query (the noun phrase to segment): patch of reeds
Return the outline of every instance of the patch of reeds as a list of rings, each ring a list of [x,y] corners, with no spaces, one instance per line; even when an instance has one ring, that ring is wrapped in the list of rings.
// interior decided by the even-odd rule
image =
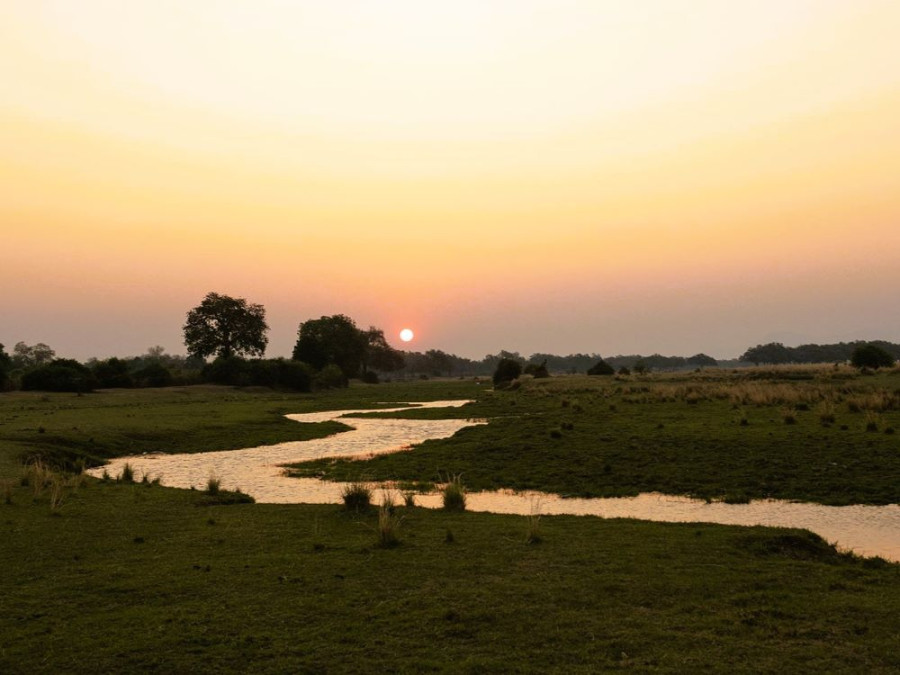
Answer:
[[[453,511],[463,511],[466,507],[466,498],[464,486],[462,484],[460,475],[454,475],[448,481],[442,490],[442,500],[444,510]]]
[[[406,491],[402,493],[404,501],[404,505],[408,508],[412,508],[416,506],[415,501],[416,492],[411,491]]]
[[[133,467],[129,463],[125,463],[119,478],[120,482],[133,483],[135,476]]]
[[[371,505],[372,491],[371,487],[365,483],[360,481],[347,484],[342,489],[341,495],[344,504],[347,509],[354,512],[361,512],[369,509]]]

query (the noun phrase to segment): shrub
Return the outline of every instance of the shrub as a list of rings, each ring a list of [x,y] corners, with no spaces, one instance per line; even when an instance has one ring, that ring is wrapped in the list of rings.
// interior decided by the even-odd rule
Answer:
[[[348,381],[340,367],[334,364],[328,364],[319,371],[315,377],[315,384],[317,389],[326,389],[346,387],[348,385]]]
[[[59,392],[87,392],[93,389],[95,382],[92,372],[85,366],[74,360],[68,359],[57,359],[49,364],[37,367],[25,373],[22,377],[22,390],[54,391]]]
[[[104,388],[129,388],[135,385],[128,371],[128,363],[116,357],[111,358],[103,361],[98,361],[93,364],[91,368],[93,375],[97,382],[97,386]]]
[[[529,363],[525,366],[524,373],[532,376],[537,379],[540,378],[549,378],[549,373],[547,367],[547,360],[546,359],[540,364]]]
[[[602,359],[596,363],[596,364],[587,370],[587,374],[592,376],[613,375],[615,371],[609,364]]]
[[[879,346],[872,344],[867,344],[856,347],[853,352],[851,358],[851,364],[855,367],[860,369],[867,368],[876,369],[884,367],[889,368],[893,366],[895,362],[894,357],[888,352]]]
[[[171,386],[173,380],[171,372],[163,365],[159,363],[150,363],[136,371],[133,376],[136,385],[140,387],[146,387],[150,388]]]
[[[520,376],[522,372],[522,367],[520,363],[514,359],[504,358],[499,361],[492,378],[494,386],[502,386],[511,382]]]

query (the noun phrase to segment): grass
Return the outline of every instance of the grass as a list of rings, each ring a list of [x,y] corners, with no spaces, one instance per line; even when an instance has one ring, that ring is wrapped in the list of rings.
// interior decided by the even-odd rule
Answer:
[[[369,509],[371,505],[372,490],[370,486],[364,482],[357,481],[348,484],[342,488],[341,495],[345,508],[350,511],[357,513],[365,511]]]
[[[481,391],[476,403],[457,410],[415,410],[390,415],[411,418],[471,417],[490,419],[490,424],[464,429],[449,439],[425,442],[410,452],[379,456],[363,461],[327,459],[295,466],[294,473],[344,481],[363,472],[375,481],[439,482],[442,475],[464,474],[469,490],[503,489],[538,490],[569,496],[600,497],[629,496],[652,491],[716,500],[739,494],[751,499],[776,498],[840,505],[854,503],[887,504],[900,502],[900,460],[894,431],[900,424],[900,377],[894,372],[865,377],[830,367],[815,369],[755,369],[619,379],[576,376],[528,381],[516,391]]]
[[[394,456],[412,464],[352,463],[324,463],[329,474],[352,470],[355,476],[407,477],[403,491],[465,472],[467,487],[531,486],[560,492],[662,489],[676,493],[750,495],[762,490],[835,499],[896,500],[896,436],[865,431],[869,411],[884,430],[900,424],[892,393],[900,382],[891,376],[822,378],[814,369],[777,379],[786,372],[716,373],[679,378],[559,378],[524,381],[518,390],[501,393],[454,381],[357,387],[313,397],[212,388],[50,396],[0,395],[0,567],[0,672],[353,672],[366,671],[591,672],[628,668],[664,672],[895,672],[900,670],[897,616],[900,611],[900,565],[844,555],[807,531],[555,516],[510,516],[397,507],[389,496],[378,508],[349,514],[339,506],[253,504],[243,493],[174,490],[154,484],[91,479],[61,472],[56,460],[93,457],[90,447],[114,454],[165,449],[222,449],[335,432],[334,426],[288,424],[281,436],[281,413],[377,406],[378,402],[477,397],[478,403],[459,410],[412,410],[407,417],[485,417],[492,422]],[[803,402],[812,411],[830,400],[839,425],[824,427],[816,412],[796,412],[796,424],[785,425],[779,412]],[[22,467],[22,457],[51,459]]]
[[[49,516],[47,494],[32,502],[29,486],[14,486],[13,506],[0,506],[0,603],[0,669],[4,672],[353,672],[366,671],[591,672],[627,668],[665,672],[896,672],[900,665],[896,616],[900,608],[900,567],[839,554],[815,536],[804,531],[552,516],[541,517],[541,545],[525,544],[522,517],[415,509],[404,513],[402,546],[380,547],[371,536],[380,514],[348,517],[340,507],[292,505],[204,505],[202,492],[90,480],[85,488],[70,493],[58,516]],[[452,547],[444,543],[447,531],[455,533]]]
[[[466,507],[466,500],[465,489],[462,484],[460,475],[450,476],[441,491],[442,495],[442,503],[444,510],[451,511],[464,511]]]

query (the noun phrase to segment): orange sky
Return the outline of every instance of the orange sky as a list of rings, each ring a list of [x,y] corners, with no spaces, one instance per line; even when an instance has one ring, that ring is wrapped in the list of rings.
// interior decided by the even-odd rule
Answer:
[[[179,354],[184,313],[212,289],[263,303],[272,329],[270,355],[288,355],[299,321],[339,311],[394,335],[406,324],[418,333],[410,348],[438,348],[476,358],[503,348],[520,351],[736,355],[756,343],[880,338],[900,341],[900,184],[900,3],[892,1],[680,1],[336,2],[12,1],[0,5],[0,62],[5,63],[0,111],[1,343],[46,341],[61,355],[79,357],[138,354],[155,343]]]

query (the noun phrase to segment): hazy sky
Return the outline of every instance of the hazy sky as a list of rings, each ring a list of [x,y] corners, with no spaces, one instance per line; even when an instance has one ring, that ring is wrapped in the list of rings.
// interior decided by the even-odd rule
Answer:
[[[210,290],[246,298],[267,307],[271,356],[290,354],[299,321],[337,312],[383,328],[393,340],[404,325],[416,330],[415,349],[436,348],[476,358],[495,351],[694,354],[733,357],[756,343],[900,338],[900,3],[895,0],[622,0],[396,1],[5,0],[0,6],[0,343],[46,341],[63,357],[136,355],[155,343],[181,354],[184,314]]]

